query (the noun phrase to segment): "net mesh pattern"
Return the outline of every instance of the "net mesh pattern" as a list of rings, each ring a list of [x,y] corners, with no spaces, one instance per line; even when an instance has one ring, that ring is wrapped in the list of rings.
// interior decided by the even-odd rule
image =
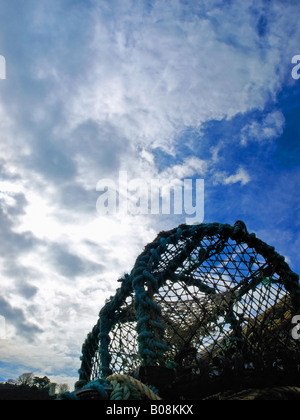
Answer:
[[[296,275],[293,288],[287,281],[291,271],[285,262],[280,264],[263,252],[263,247],[248,241],[248,233],[244,231],[239,235],[224,234],[222,229],[215,229],[212,233],[196,235],[162,234],[152,245],[147,247],[134,268],[144,265],[139,278],[134,269],[127,283],[126,294],[122,288],[107,304],[110,311],[100,313],[100,319],[93,334],[94,344],[83,350],[81,379],[90,380],[111,373],[131,373],[141,365],[149,363],[159,366],[191,367],[202,370],[205,365],[212,375],[219,375],[227,367],[242,364],[244,369],[264,371],[275,368],[281,370],[299,368],[299,343],[291,337],[291,320],[298,302],[299,288]],[[108,339],[101,342],[101,336]],[[150,353],[152,358],[146,358]]]

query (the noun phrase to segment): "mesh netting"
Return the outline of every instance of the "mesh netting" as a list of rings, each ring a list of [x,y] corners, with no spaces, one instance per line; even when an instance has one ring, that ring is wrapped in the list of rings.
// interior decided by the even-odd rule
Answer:
[[[240,372],[294,372],[299,370],[299,344],[291,335],[291,319],[299,310],[299,278],[273,249],[249,233],[242,222],[237,222],[234,227],[217,224],[193,226],[182,226],[169,232],[162,232],[152,244],[148,245],[138,259],[130,275],[123,278],[121,287],[100,312],[99,321],[84,344],[80,380],[87,381],[114,373],[132,374],[139,366],[158,366],[176,369],[192,368],[194,372],[206,373],[208,379],[236,370]]]

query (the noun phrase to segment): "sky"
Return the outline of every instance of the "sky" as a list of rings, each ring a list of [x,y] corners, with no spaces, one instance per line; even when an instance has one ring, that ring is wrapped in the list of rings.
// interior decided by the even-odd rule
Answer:
[[[300,2],[296,0],[28,0],[0,0],[0,53],[1,57],[0,108],[0,382],[16,377],[25,372],[33,372],[37,376],[48,376],[53,382],[73,384],[77,380],[81,345],[97,320],[105,299],[114,294],[120,277],[131,270],[137,257],[161,230],[168,230],[186,221],[187,212],[175,212],[173,208],[165,214],[150,212],[110,211],[109,204],[114,198],[114,189],[96,190],[100,180],[107,180],[118,189],[119,173],[125,173],[131,186],[129,202],[138,208],[147,193],[137,185],[150,186],[153,179],[180,185],[186,179],[203,180],[204,196],[194,191],[194,199],[204,208],[195,217],[195,222],[216,222],[232,224],[243,219],[248,229],[281,253],[294,271],[300,272],[299,248],[300,244],[300,100],[300,80],[294,78],[292,58],[300,53]]]

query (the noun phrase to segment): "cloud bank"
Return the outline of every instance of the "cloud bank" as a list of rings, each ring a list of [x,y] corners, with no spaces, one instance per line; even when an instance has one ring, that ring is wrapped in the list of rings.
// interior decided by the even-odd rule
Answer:
[[[7,79],[0,81],[0,268],[1,282],[0,313],[7,321],[6,341],[2,340],[0,376],[5,377],[26,367],[38,374],[75,380],[81,343],[96,321],[98,313],[106,298],[113,294],[119,277],[130,269],[145,245],[154,238],[159,230],[170,228],[183,221],[180,216],[134,216],[99,217],[96,210],[98,179],[108,178],[116,181],[120,171],[127,171],[129,178],[157,179],[200,178],[205,179],[205,221],[233,222],[241,217],[288,257],[295,268],[300,268],[298,257],[291,245],[299,242],[299,201],[297,197],[299,174],[299,148],[295,148],[299,87],[291,76],[291,57],[299,53],[300,29],[298,24],[299,6],[295,1],[210,1],[90,0],[85,2],[73,0],[45,2],[11,0],[0,5],[1,26],[0,53],[6,58]]]

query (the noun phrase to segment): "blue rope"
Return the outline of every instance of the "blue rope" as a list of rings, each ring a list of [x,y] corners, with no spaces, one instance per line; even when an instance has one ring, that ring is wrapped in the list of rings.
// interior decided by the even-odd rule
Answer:
[[[130,295],[134,294],[134,306],[136,314],[136,329],[138,336],[138,352],[144,366],[156,365],[158,361],[163,359],[168,348],[164,341],[164,327],[161,321],[161,308],[153,299],[152,295],[156,293],[168,277],[174,281],[182,280],[187,286],[196,285],[203,293],[214,294],[215,290],[197,279],[193,279],[183,270],[180,275],[175,278],[174,272],[186,259],[190,257],[193,250],[198,247],[203,238],[216,236],[221,238],[225,243],[230,239],[240,242],[245,242],[250,247],[255,249],[257,253],[263,256],[267,262],[271,264],[282,278],[286,290],[290,293],[293,306],[300,311],[300,295],[299,276],[292,271],[285,261],[283,257],[276,253],[274,248],[257,238],[255,234],[249,234],[244,223],[239,221],[233,226],[226,224],[213,223],[189,226],[182,225],[168,232],[162,232],[152,243],[147,245],[144,251],[138,258],[130,274],[120,279],[122,285],[100,312],[98,322],[85,341],[82,351],[82,363],[80,371],[80,379],[84,381],[90,377],[91,369],[90,362],[91,354],[95,354],[99,342],[99,351],[101,377],[106,378],[110,373],[111,356],[110,351],[110,339],[109,334],[119,318],[119,309]],[[168,246],[177,244],[181,242],[179,250],[166,267],[159,267],[162,255],[168,251]],[[207,250],[203,250],[202,255],[200,250],[200,258],[195,264],[201,264],[207,257]],[[228,313],[228,321],[235,327],[236,319]],[[220,242],[220,252],[223,244]],[[252,287],[257,287],[255,282]],[[258,283],[263,279],[257,279]]]

